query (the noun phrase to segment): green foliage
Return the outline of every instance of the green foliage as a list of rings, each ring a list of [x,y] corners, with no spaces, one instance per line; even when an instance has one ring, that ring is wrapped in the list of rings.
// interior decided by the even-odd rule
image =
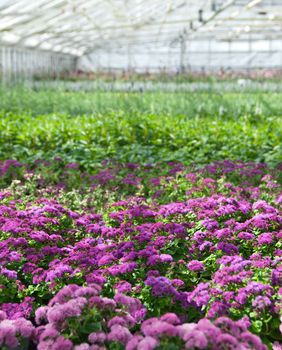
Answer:
[[[101,160],[111,158],[124,162],[154,163],[158,161],[170,161],[175,160],[190,163],[206,164],[212,160],[233,159],[251,160],[275,165],[281,161],[281,147],[282,131],[281,107],[278,101],[282,99],[279,93],[268,94],[259,93],[255,94],[225,93],[221,95],[210,93],[170,93],[160,92],[139,94],[135,93],[67,92],[16,90],[9,90],[0,92],[0,159],[12,158],[25,162],[32,162],[37,159],[51,159],[61,157],[68,162],[78,162],[86,169],[94,168]]]

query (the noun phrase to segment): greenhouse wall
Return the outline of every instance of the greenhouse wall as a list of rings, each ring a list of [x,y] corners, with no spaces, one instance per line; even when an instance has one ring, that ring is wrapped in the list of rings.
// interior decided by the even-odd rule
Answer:
[[[159,47],[149,48],[144,47],[144,50],[136,50],[127,48],[116,50],[98,50],[82,57],[78,61],[78,69],[84,71],[114,71],[133,70],[139,72],[177,71],[182,69],[198,71],[203,69],[206,71],[211,71],[223,69],[243,70],[249,70],[262,68],[271,69],[282,69],[282,41],[277,41],[261,40],[259,41],[225,42],[213,41],[195,41],[186,43],[184,53],[179,47]]]
[[[63,72],[76,70],[76,57],[74,56],[64,54],[45,51],[27,49],[5,46],[0,47],[0,75],[2,82],[13,82],[22,80],[26,80],[38,77],[54,77]]]

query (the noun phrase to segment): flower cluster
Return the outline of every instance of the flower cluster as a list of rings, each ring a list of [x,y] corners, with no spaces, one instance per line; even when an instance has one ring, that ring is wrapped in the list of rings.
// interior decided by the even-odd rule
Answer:
[[[281,193],[278,183],[279,169],[274,172],[263,164],[258,164],[227,161],[210,165],[202,169],[185,168],[182,164],[172,162],[165,165],[106,164],[94,174],[83,173],[78,164],[55,165],[41,161],[30,167],[9,160],[1,165],[1,181],[6,184],[0,195],[0,343],[3,348],[15,348],[25,340],[35,343],[39,350],[56,349],[140,349],[169,348],[172,343],[176,349],[265,349],[265,345],[276,347],[282,342],[282,244]]]
[[[244,350],[265,350],[268,348],[261,342],[260,338],[254,335],[248,331],[248,319],[242,319],[238,321],[233,321],[229,318],[221,317],[212,322],[206,318],[202,318],[198,323],[182,323],[176,315],[172,313],[168,313],[158,318],[152,318],[144,321],[141,327],[141,334],[134,335],[128,343],[126,347],[127,350],[149,349],[162,348],[169,348],[173,345],[175,349],[200,349],[221,350],[225,349]]]
[[[90,284],[87,286],[82,287],[72,284],[62,288],[52,299],[47,306],[39,307],[35,312],[35,322],[39,326],[36,330],[37,335],[36,339],[39,350],[56,349],[54,348],[72,349],[76,342],[75,349],[98,349],[100,345],[113,342],[117,342],[125,345],[132,337],[130,330],[146,316],[146,310],[139,300],[117,292],[114,298],[101,297],[101,287],[96,284]]]
[[[14,320],[7,319],[7,315],[4,311],[0,311],[0,345],[1,349],[5,348],[12,349],[16,348],[21,345],[24,345],[26,341],[32,339],[34,334],[35,328],[30,321],[23,318],[18,318]]]
[[[222,349],[261,350],[267,349],[258,336],[254,335],[247,330],[250,325],[247,317],[238,321],[234,321],[226,317],[217,318],[213,323],[205,317],[197,323],[183,323],[175,313],[166,313],[161,316],[147,319],[141,323],[139,331],[134,331],[134,327],[141,321],[140,317],[136,317],[136,311],[143,309],[138,300],[118,294],[112,299],[98,296],[99,290],[98,286],[79,287],[75,284],[65,287],[50,301],[49,306],[38,308],[35,315],[36,323],[46,323],[37,329],[37,341],[39,350],[56,349],[80,349],[91,350],[111,348],[113,344],[118,344],[127,350],[154,349],[160,347],[165,348],[173,344],[176,349],[205,349],[218,350]],[[85,328],[91,330],[90,335],[84,332]],[[84,328],[78,327],[77,324],[82,324]],[[72,343],[76,340],[76,344]]]

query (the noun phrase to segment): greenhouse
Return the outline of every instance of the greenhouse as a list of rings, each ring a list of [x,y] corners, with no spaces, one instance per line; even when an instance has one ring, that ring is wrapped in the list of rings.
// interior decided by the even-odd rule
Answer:
[[[282,350],[282,36],[282,0],[0,0],[0,350]]]
[[[95,72],[100,71],[112,72],[126,70],[141,72],[214,71],[222,69],[241,71],[270,68],[277,70],[281,69],[282,57],[281,25],[282,5],[281,0],[233,0],[190,1],[178,0],[171,1],[119,0],[106,1],[90,0],[76,0],[68,1],[52,0],[22,1],[0,0],[1,60],[2,74],[30,75],[34,73],[50,75],[63,71],[71,71],[78,70]]]

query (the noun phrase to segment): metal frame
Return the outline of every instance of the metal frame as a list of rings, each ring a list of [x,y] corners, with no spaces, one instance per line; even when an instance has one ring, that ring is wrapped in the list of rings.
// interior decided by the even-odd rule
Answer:
[[[0,42],[12,45],[41,49],[48,48],[49,51],[58,51],[78,56],[88,53],[102,46],[109,48],[124,45],[134,45],[138,38],[143,37],[142,43],[163,42],[168,45],[181,40],[184,32],[187,39],[200,38],[209,34],[220,40],[238,40],[246,31],[264,38],[267,32],[282,37],[282,0],[149,0],[0,0]],[[199,12],[203,14],[199,19]],[[189,28],[193,22],[193,29]]]
[[[19,59],[10,58],[5,60],[8,70],[10,65],[19,67],[24,58],[29,56],[21,50],[27,50],[35,57],[42,57],[42,51],[46,53],[43,60],[47,66],[51,64],[47,54],[59,59],[60,55],[67,55],[71,61],[80,56],[86,56],[93,52],[103,50],[108,53],[124,50],[131,58],[132,52],[145,51],[150,52],[157,51],[158,47],[165,47],[173,53],[174,47],[178,48],[179,60],[179,65],[184,68],[188,48],[193,41],[240,42],[246,42],[260,40],[282,40],[282,0],[0,0],[0,43],[3,52],[11,50],[11,55],[19,55]],[[209,49],[207,53],[211,56],[217,51]]]

